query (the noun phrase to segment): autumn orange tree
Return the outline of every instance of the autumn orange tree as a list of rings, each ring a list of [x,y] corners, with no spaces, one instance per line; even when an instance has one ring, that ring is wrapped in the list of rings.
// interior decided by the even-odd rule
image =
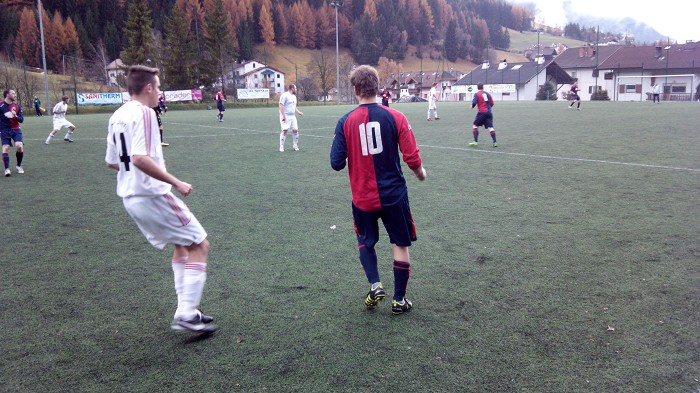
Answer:
[[[38,45],[40,39],[36,16],[33,10],[29,8],[23,8],[20,18],[20,26],[15,37],[14,55],[16,60],[22,60],[28,65],[35,67],[41,67],[40,45]]]

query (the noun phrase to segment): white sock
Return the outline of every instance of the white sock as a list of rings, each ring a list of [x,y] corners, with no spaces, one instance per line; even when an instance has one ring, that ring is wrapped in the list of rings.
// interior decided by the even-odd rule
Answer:
[[[299,136],[298,132],[294,132],[293,135],[293,145],[297,145],[299,140]]]
[[[280,146],[283,146],[285,144],[286,136],[286,135],[281,133],[280,136]]]
[[[177,314],[185,318],[190,318],[196,314],[196,310],[200,303],[203,290],[206,279],[206,262],[186,262],[183,277],[183,285],[180,295],[181,307],[178,307]]]
[[[172,260],[172,267],[174,278],[174,287],[177,295],[178,303],[177,310],[181,309],[182,305],[181,297],[181,293],[183,288],[183,282],[185,267],[188,258],[188,256],[177,258]],[[175,318],[179,316],[176,311]]]
[[[64,137],[64,139],[68,139],[73,133],[72,131],[68,131]]]
[[[46,141],[46,143],[49,143],[50,141],[53,137],[54,136],[50,133],[47,138]]]

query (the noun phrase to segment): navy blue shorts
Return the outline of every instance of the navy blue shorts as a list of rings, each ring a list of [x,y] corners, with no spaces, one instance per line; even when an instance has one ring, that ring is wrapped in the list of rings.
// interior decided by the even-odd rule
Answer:
[[[408,247],[417,239],[415,225],[411,213],[407,194],[398,202],[390,206],[384,207],[380,210],[367,212],[357,208],[353,203],[352,207],[355,230],[359,244],[373,249],[378,240],[379,235],[378,220],[381,219],[388,234],[391,243],[401,247]]]
[[[493,116],[491,112],[478,112],[475,118],[473,125],[478,127],[480,126],[484,126],[487,128],[493,128]]]
[[[1,132],[0,130],[1,135],[0,140],[1,138],[2,145],[12,145],[11,140],[15,142],[23,142],[22,135],[22,131],[20,130],[2,130]]]
[[[218,110],[221,112],[225,111],[225,108],[223,104],[219,105],[217,105]]]

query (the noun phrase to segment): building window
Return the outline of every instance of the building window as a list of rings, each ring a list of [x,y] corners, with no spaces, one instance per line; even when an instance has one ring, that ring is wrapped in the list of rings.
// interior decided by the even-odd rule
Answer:
[[[281,76],[282,75],[278,74],[275,76],[279,79]]]
[[[664,85],[664,92],[665,94],[674,93],[686,93],[686,85],[684,84],[666,84],[668,85]]]
[[[606,72],[604,75],[604,79],[607,80],[613,80],[613,73],[611,72]]]
[[[256,88],[258,88],[259,87],[257,83],[255,83],[254,86]]]
[[[280,88],[281,86],[281,84],[279,83],[277,83],[277,88]]]
[[[571,76],[573,78],[577,78],[577,71],[572,71]]]
[[[625,93],[636,93],[636,85],[625,85]]]

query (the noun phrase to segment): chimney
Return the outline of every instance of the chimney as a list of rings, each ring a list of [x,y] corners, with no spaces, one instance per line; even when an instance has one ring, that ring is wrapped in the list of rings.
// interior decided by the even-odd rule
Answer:
[[[581,47],[579,49],[579,58],[585,57],[584,56],[584,49],[585,48]]]
[[[662,47],[660,46],[656,46],[655,49],[656,49],[655,58],[660,58],[662,55]]]

